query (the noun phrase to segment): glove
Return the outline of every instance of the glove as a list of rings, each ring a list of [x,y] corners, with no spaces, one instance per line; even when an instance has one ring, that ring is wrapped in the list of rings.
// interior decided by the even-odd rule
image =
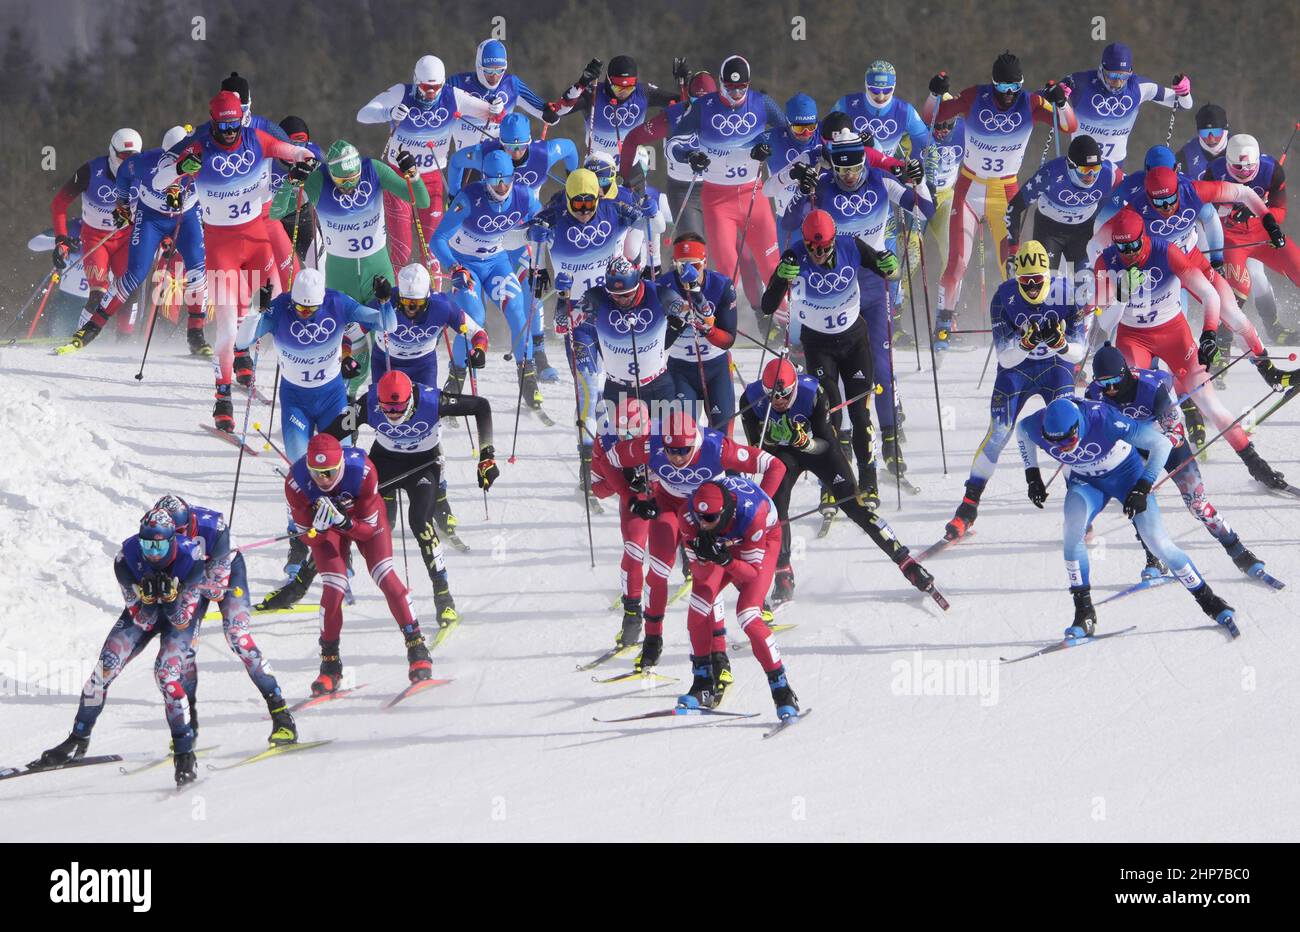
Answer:
[[[544,267],[540,267],[534,270],[533,289],[534,298],[540,300],[551,288],[551,275],[549,269]]]
[[[1282,249],[1286,244],[1286,238],[1278,222],[1271,212],[1263,215],[1261,219],[1263,226],[1269,237],[1270,244],[1275,248]]]
[[[788,281],[792,281],[798,276],[800,267],[798,259],[793,250],[788,250],[782,254],[775,273],[784,280]]]
[[[1141,290],[1146,281],[1147,277],[1146,273],[1142,270],[1135,267],[1126,270],[1126,275],[1130,294],[1138,292]]]
[[[641,214],[642,218],[649,219],[653,218],[658,215],[659,207],[657,198],[647,196],[643,198],[638,206]]]
[[[395,124],[399,124],[410,114],[410,107],[404,103],[400,103],[390,109],[390,121]]]
[[[341,360],[340,369],[340,373],[345,380],[350,380],[359,377],[362,370],[359,362],[352,355],[344,355]]]
[[[764,162],[770,156],[772,151],[770,145],[765,141],[760,141],[752,147],[750,151],[750,158],[755,161]]]
[[[487,101],[489,114],[489,121],[499,123],[504,114],[506,105],[504,100],[499,98],[494,98]],[[558,114],[556,118],[558,121]]]
[[[1067,347],[1066,331],[1067,329],[1064,321],[1058,319],[1053,322],[1049,322],[1044,318],[1036,327],[1036,339],[1040,344],[1044,344],[1053,351],[1059,353]]]
[[[1219,354],[1219,350],[1216,338],[1216,331],[1212,329],[1204,329],[1201,334],[1198,343],[1197,357],[1202,366],[1209,367]]]
[[[156,603],[158,594],[157,587],[156,576],[152,574],[143,578],[140,582],[133,587],[137,597],[142,604],[147,605],[152,605]]]
[[[287,179],[290,184],[297,186],[303,185],[317,167],[317,161],[314,159],[307,159],[299,162],[295,162],[288,171],[287,175]]]
[[[202,169],[201,149],[196,145],[188,148],[183,152],[177,163],[177,169],[181,174],[190,175],[195,175]]]
[[[404,149],[398,151],[396,158],[396,166],[400,174],[410,180],[414,180],[418,173],[418,163],[415,157],[408,151]]]
[[[473,281],[472,276],[468,269],[461,265],[457,264],[452,267],[449,275],[453,289],[463,291],[473,291]]]
[[[389,301],[392,295],[392,284],[384,275],[375,275],[372,280],[372,290],[374,297],[381,302],[385,302]]]
[[[313,519],[313,528],[319,532],[326,531],[336,527],[346,531],[350,528],[352,523],[350,519],[340,511],[331,498],[324,496],[318,499]]]
[[[571,290],[573,286],[573,278],[571,274],[566,272],[561,272],[555,276],[554,285],[558,293],[563,294],[568,294]]]
[[[480,488],[487,492],[501,473],[494,460],[494,446],[486,445],[481,448],[477,469],[477,481]]]
[[[704,152],[696,150],[690,153],[687,161],[691,169],[695,173],[702,173],[710,166],[710,158]]]
[[[697,310],[691,316],[692,324],[697,333],[703,336],[707,336],[715,328],[716,318],[712,315],[707,315]]]
[[[179,581],[177,577],[158,573],[155,577],[155,588],[157,599],[160,603],[172,603],[179,597]]]
[[[69,237],[64,235],[57,235],[55,238],[55,245],[53,253],[53,265],[55,269],[61,271],[66,268],[68,256],[77,245],[76,241]]]
[[[593,84],[599,79],[603,64],[601,60],[594,58],[588,62],[576,84],[584,87]]]
[[[1229,214],[1226,220],[1231,224],[1235,224],[1239,225],[1248,223],[1254,216],[1253,212],[1243,204],[1235,204]]]
[[[726,540],[719,540],[711,534],[701,531],[692,543],[692,548],[700,561],[712,562],[720,566],[727,566],[732,560]]]
[[[874,263],[875,270],[885,279],[896,277],[900,266],[898,258],[892,251],[887,249],[877,253]]]
[[[1147,495],[1151,492],[1152,484],[1147,478],[1141,478],[1134,486],[1125,499],[1123,509],[1126,516],[1131,519],[1146,510],[1147,504]]]
[[[1038,333],[1036,327],[1032,321],[1027,321],[1021,326],[1018,346],[1027,352],[1031,352],[1035,350],[1038,344]]]
[[[930,94],[940,98],[950,90],[950,83],[946,72],[941,71],[930,79],[928,87]]]
[[[809,164],[799,162],[792,165],[789,170],[791,176],[797,183],[801,193],[806,196],[812,195],[816,189],[817,171]]]
[[[659,515],[660,510],[654,498],[642,498],[638,497],[632,499],[629,503],[628,508],[631,513],[644,520],[653,520]]]
[[[776,417],[769,418],[767,429],[763,442],[764,446],[775,446],[790,445],[794,437],[793,427],[787,416],[783,414]]]
[[[1278,368],[1267,357],[1254,360],[1255,366],[1268,385],[1277,391],[1285,391],[1291,388],[1296,370],[1290,371],[1285,371]],[[1293,383],[1300,384],[1300,378]]]
[[[792,434],[792,438],[789,444],[797,451],[805,451],[812,445],[813,439],[807,428],[807,426],[802,420],[795,420],[791,422]]]
[[[1047,85],[1041,93],[1042,96],[1055,107],[1059,107],[1065,105],[1068,99],[1068,95],[1066,87],[1058,82],[1054,81],[1049,81]]]
[[[1178,97],[1184,97],[1190,95],[1191,89],[1191,84],[1190,79],[1185,73],[1179,73],[1174,76],[1173,80],[1172,89]]]
[[[680,282],[689,290],[693,291],[699,289],[700,279],[700,273],[694,264],[686,264],[682,270],[677,276]]]
[[[687,61],[686,57],[676,57],[673,59],[672,72],[673,79],[680,84],[685,84],[689,77],[689,73]]]
[[[1025,470],[1028,498],[1037,508],[1041,509],[1048,496],[1046,487],[1042,480],[1041,473],[1038,467],[1033,467]]]
[[[128,203],[122,202],[118,202],[115,206],[112,212],[112,221],[115,227],[119,229],[128,226],[131,222],[131,211]]]
[[[543,220],[538,219],[529,224],[527,231],[527,239],[531,242],[539,244],[547,244],[553,242],[555,234],[553,228]]]
[[[183,208],[183,192],[179,186],[170,186],[164,193],[164,198],[166,209],[173,211],[181,211]]]
[[[555,125],[559,120],[559,116],[553,103],[547,103],[542,109],[542,120],[547,125]]]
[[[915,158],[894,166],[889,170],[895,178],[909,184],[919,184],[924,178],[924,171],[922,163]]]
[[[471,340],[471,347],[467,355],[467,364],[470,369],[481,369],[485,367],[488,344],[488,337],[486,331],[480,329]]]

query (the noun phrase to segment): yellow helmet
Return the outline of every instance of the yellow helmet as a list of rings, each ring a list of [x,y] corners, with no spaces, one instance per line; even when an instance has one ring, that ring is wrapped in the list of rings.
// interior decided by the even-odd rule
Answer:
[[[1037,240],[1030,240],[1021,244],[1015,256],[1015,267],[1018,289],[1023,298],[1030,303],[1036,305],[1041,304],[1046,300],[1051,272],[1049,255],[1043,245]]]
[[[569,174],[565,182],[566,205],[572,215],[572,201],[579,197],[591,197],[593,208],[601,196],[601,192],[598,179],[594,172],[585,168],[579,168]]]

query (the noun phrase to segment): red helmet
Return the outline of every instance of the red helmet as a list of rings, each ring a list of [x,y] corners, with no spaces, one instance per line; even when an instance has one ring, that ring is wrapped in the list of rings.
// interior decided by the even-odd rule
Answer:
[[[691,508],[698,520],[711,522],[718,521],[717,530],[725,529],[730,523],[736,508],[736,496],[732,491],[717,481],[711,481],[702,484],[691,496]]]
[[[698,446],[700,439],[699,431],[694,416],[683,407],[673,406],[662,428],[661,442],[664,447],[672,449],[689,449],[694,450]]]
[[[836,231],[834,220],[828,212],[820,209],[814,209],[805,218],[802,225],[802,235],[805,245],[809,247],[816,246],[824,250],[831,246],[834,242]]]
[[[691,77],[688,86],[688,96],[697,97],[716,93],[718,89],[717,81],[711,73],[701,71]]]
[[[1173,169],[1166,166],[1158,166],[1145,172],[1144,184],[1146,193],[1153,206],[1158,208],[1171,210],[1177,207],[1177,200],[1179,187],[1177,174]],[[1171,197],[1175,199],[1171,204],[1163,205],[1158,203],[1158,199],[1166,199]]]
[[[211,119],[214,123],[242,122],[243,114],[242,106],[238,94],[231,91],[222,91],[210,100],[209,110]]]
[[[764,368],[762,374],[762,385],[766,391],[780,397],[784,397],[792,392],[797,385],[797,372],[793,364],[786,357],[772,359]]]
[[[308,468],[313,471],[327,471],[337,469],[342,465],[343,457],[343,449],[338,439],[329,434],[317,434],[309,441],[306,457]]]
[[[1112,241],[1118,249],[1122,261],[1128,266],[1135,265],[1144,260],[1149,252],[1149,242],[1145,236],[1145,223],[1141,216],[1133,209],[1125,207],[1110,221]],[[1135,248],[1130,244],[1138,244]]]
[[[378,406],[386,413],[404,413],[409,405],[413,394],[413,385],[411,380],[405,372],[391,368],[379,381],[376,387]]]

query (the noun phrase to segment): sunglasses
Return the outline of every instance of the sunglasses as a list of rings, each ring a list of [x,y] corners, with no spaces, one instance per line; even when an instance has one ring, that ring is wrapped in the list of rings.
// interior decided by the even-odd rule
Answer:
[[[792,134],[799,138],[805,138],[809,137],[816,131],[817,123],[809,123],[791,124],[790,129]]]
[[[674,258],[673,263],[675,271],[680,274],[689,266],[693,267],[702,275],[704,271],[705,264],[703,260],[687,259],[679,260]]]
[[[499,68],[483,68],[482,72],[485,77],[493,77],[500,78],[504,76],[506,72],[506,67],[501,67]]]
[[[1126,82],[1132,75],[1133,71],[1105,71],[1103,74],[1106,81],[1116,84]]]
[[[242,121],[233,121],[219,122],[214,125],[214,131],[220,133],[231,133],[239,130],[242,126]]]
[[[749,85],[746,83],[724,83],[723,87],[726,94],[733,98],[738,98],[744,96],[747,92]]]
[[[891,94],[895,91],[895,86],[873,86],[869,85],[867,88],[868,93],[873,95],[880,96]]]
[[[608,79],[611,85],[617,87],[628,88],[632,88],[636,86],[638,80],[636,76],[621,76]]]
[[[1171,208],[1177,205],[1179,196],[1175,193],[1164,197],[1152,197],[1151,202],[1154,207],[1161,209]]]
[[[441,90],[443,86],[442,84],[422,83],[418,85],[420,91],[427,97],[432,97],[437,95]]]
[[[331,175],[331,178],[336,186],[344,188],[351,188],[356,186],[359,181],[361,176],[359,172],[353,175],[339,176]]]
[[[160,558],[165,556],[170,548],[171,541],[168,539],[140,539],[140,545],[141,551],[144,556],[154,558]]]
[[[1028,287],[1037,288],[1041,288],[1046,282],[1046,276],[1042,274],[1020,275],[1017,279],[1019,283]]]
[[[131,150],[114,150],[114,154],[119,160],[124,161],[140,153],[133,149]]]
[[[797,381],[787,386],[775,387],[769,390],[773,400],[784,400],[788,399],[794,394],[797,387]]]
[[[309,470],[313,476],[326,481],[330,479],[340,471],[341,466],[337,466],[324,468],[317,468],[308,466]]]
[[[696,512],[696,519],[701,525],[708,526],[712,526],[718,523],[721,517],[721,514],[704,514]]]
[[[301,317],[308,317],[315,313],[319,306],[311,306],[303,304],[297,302],[293,302],[293,306],[296,313]]]
[[[994,87],[997,92],[1004,94],[1018,92],[1023,88],[1023,81],[1015,82],[994,82]]]
[[[1077,426],[1065,434],[1058,437],[1049,435],[1044,433],[1044,438],[1056,445],[1063,451],[1067,452],[1072,449],[1077,445],[1079,438]]]
[[[1141,238],[1132,241],[1120,243],[1120,242],[1115,243],[1117,250],[1122,253],[1136,253],[1140,251],[1142,244]]]

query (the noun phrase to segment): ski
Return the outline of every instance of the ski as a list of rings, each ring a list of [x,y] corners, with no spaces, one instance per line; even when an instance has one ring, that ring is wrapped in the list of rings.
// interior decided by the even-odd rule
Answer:
[[[576,670],[585,672],[594,668],[614,658],[630,656],[630,652],[640,646],[638,641],[638,644],[623,646],[616,646],[604,652],[593,660],[586,663],[576,665]]]
[[[580,485],[576,491],[576,496],[579,502],[584,501],[584,495],[589,503],[593,514],[601,515],[605,514],[605,510],[599,499],[595,495],[586,496],[585,491]]]
[[[451,634],[460,625],[460,620],[458,619],[445,625],[441,625],[434,637],[432,642],[429,646],[430,651],[437,649]]]
[[[668,599],[667,605],[671,606],[690,593],[692,586],[692,580],[688,577],[683,581]]]
[[[1300,498],[1300,488],[1288,483],[1282,486],[1267,486],[1268,491],[1278,496],[1283,496],[1295,498]]]
[[[451,683],[452,679],[430,679],[420,680],[412,683],[389,701],[383,708],[390,709],[409,697],[432,688]]]
[[[210,434],[238,448],[242,446],[245,453],[252,456],[256,456],[260,453],[246,443],[241,442],[235,434],[220,430],[213,425],[200,423],[199,426]]]
[[[838,510],[822,516],[822,522],[816,536],[819,539],[825,538],[830,532],[835,519],[838,515]]]
[[[795,622],[788,624],[773,624],[769,625],[769,631],[774,634],[789,630],[798,626]],[[739,651],[751,646],[748,640],[744,642],[732,642],[729,646],[732,651]]]
[[[0,780],[53,771],[123,761],[123,756],[115,754],[107,755],[88,756],[75,759],[63,764],[44,766],[31,766],[0,768]]]
[[[545,426],[550,427],[556,426],[556,422],[548,415],[542,407],[532,407],[530,404],[529,408],[542,422]]]
[[[918,555],[913,558],[918,562],[921,562],[942,553],[952,545],[959,542],[970,538],[976,533],[972,530],[968,530],[965,534],[959,537],[953,538],[943,538],[926,548]]]
[[[365,687],[366,683],[352,687],[338,690],[328,693],[309,697],[289,707],[290,713],[302,711],[345,697]]]
[[[123,775],[133,775],[157,768],[173,761],[174,753],[170,753],[165,756],[147,762],[136,767],[128,768],[119,765],[119,772]],[[197,758],[205,757],[220,746],[214,745],[195,749],[194,753]]]
[[[608,684],[632,681],[649,681],[660,683],[678,682],[678,678],[648,671],[643,671],[636,669],[605,678],[591,677],[593,683]]]
[[[1116,631],[1103,633],[1081,638],[1066,638],[1026,655],[1010,659],[1002,657],[999,658],[1002,663],[1008,664],[1030,659],[1076,646],[1100,640],[1125,634],[1134,630],[1138,626],[1131,626]]]
[[[905,477],[897,477],[897,482],[904,492],[914,496],[921,494],[921,489],[912,483]],[[893,484],[894,477],[891,472],[883,481],[886,486]]]
[[[449,542],[460,552],[470,552],[470,547],[458,535],[455,530],[443,530],[440,535],[442,540]]]
[[[319,609],[319,603],[304,603],[300,602],[284,608],[275,609],[259,610],[254,607],[249,611],[254,617],[263,616],[297,614],[317,613]],[[219,609],[214,609],[204,615],[204,620],[217,620],[222,617]]]
[[[1278,590],[1285,588],[1286,584],[1265,571],[1262,564],[1256,564],[1252,571],[1247,573],[1248,577],[1272,588]]]
[[[950,604],[946,598],[932,582],[925,594],[929,595],[940,608],[946,612],[950,610]]]
[[[812,711],[811,706],[810,708],[802,710],[795,715],[781,720],[777,725],[762,734],[763,739],[767,739],[780,733],[788,727],[798,723]]]
[[[52,354],[60,356],[67,355],[77,352],[84,347],[79,347],[71,343],[66,343],[66,344],[58,346],[53,349]]]
[[[223,771],[254,763],[287,753],[306,750],[330,744],[335,739],[326,739],[312,742],[299,742],[274,746],[247,757],[232,764],[224,766],[217,766],[210,763],[206,765],[209,770],[216,771]]]
[[[1173,575],[1163,575],[1156,577],[1143,579],[1132,586],[1106,597],[1095,603],[1096,607],[1137,592],[1152,588],[1174,580]]]
[[[619,723],[666,717],[673,717],[691,715],[729,717],[727,718],[749,718],[758,717],[759,713],[744,713],[702,708],[694,709],[674,707],[670,709],[664,709],[632,716],[612,719],[602,719],[598,717],[593,717],[593,721],[604,723]]]

